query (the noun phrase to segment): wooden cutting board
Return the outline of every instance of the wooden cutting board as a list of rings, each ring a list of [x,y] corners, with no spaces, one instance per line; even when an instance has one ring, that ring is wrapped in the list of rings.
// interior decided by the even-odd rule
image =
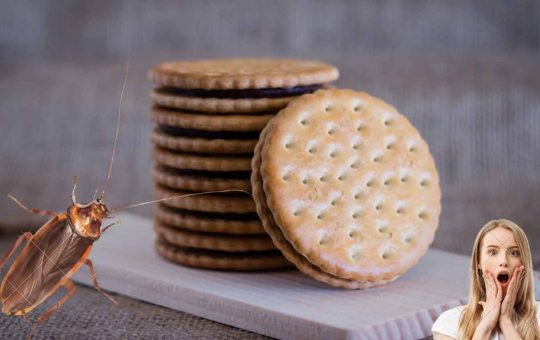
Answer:
[[[469,258],[434,249],[429,250],[416,266],[398,280],[384,287],[352,291],[328,287],[294,270],[258,273],[221,272],[189,268],[169,263],[158,256],[154,250],[154,234],[151,220],[122,213],[118,218],[121,223],[109,229],[95,245],[90,257],[95,265],[101,286],[107,290],[125,295],[273,337],[288,339],[417,339],[431,335],[431,326],[440,313],[449,308],[464,304],[468,293],[469,278],[468,274]],[[91,285],[88,269],[84,266],[73,278],[78,282]]]

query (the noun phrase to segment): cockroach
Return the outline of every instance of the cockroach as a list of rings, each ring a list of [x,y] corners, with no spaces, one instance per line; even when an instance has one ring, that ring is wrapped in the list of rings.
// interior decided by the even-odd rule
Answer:
[[[92,261],[88,258],[93,245],[107,229],[119,222],[102,227],[103,220],[109,217],[109,209],[103,201],[112,170],[120,126],[122,102],[129,69],[128,61],[118,108],[116,132],[112,154],[108,172],[103,189],[97,198],[97,189],[92,201],[86,204],[78,203],[76,199],[77,180],[74,176],[70,205],[64,213],[28,208],[9,193],[8,197],[29,213],[45,216],[53,216],[34,233],[26,232],[20,236],[0,261],[0,270],[22,243],[27,243],[16,257],[3,279],[0,288],[0,297],[3,313],[9,316],[20,316],[27,320],[27,314],[50,297],[61,287],[67,288],[67,294],[60,298],[53,306],[37,317],[27,337],[30,338],[35,329],[71,298],[76,293],[76,287],[70,279],[83,264],[87,265],[95,288],[117,306],[116,300],[100,288]],[[164,198],[147,202],[111,209],[111,212],[116,212],[129,208],[176,198],[202,194],[237,191],[252,195],[245,190],[228,190],[194,193]]]

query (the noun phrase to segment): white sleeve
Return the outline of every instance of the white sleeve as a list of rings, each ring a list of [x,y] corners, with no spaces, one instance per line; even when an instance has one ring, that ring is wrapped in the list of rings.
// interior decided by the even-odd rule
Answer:
[[[432,332],[435,332],[457,339],[459,334],[459,318],[462,311],[458,308],[455,308],[448,310],[441,314],[435,322],[432,327]]]

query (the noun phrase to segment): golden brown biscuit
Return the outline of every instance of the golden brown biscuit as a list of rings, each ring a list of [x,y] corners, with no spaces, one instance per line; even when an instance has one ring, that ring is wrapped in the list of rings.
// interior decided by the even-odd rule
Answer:
[[[257,215],[253,216],[254,213],[241,214],[223,213],[213,213],[201,212],[178,209],[166,206],[161,203],[157,205],[155,212],[155,218],[159,221],[171,226],[183,229],[205,232],[216,233],[239,234],[264,234],[265,232],[261,223]]]
[[[239,190],[251,191],[251,186],[249,178],[244,179],[236,178],[223,178],[208,176],[192,176],[176,173],[174,169],[168,168],[157,164],[152,171],[152,176],[156,183],[169,188],[191,191],[209,191],[232,190],[240,189]]]
[[[162,203],[170,207],[189,210],[210,212],[227,213],[235,213],[240,214],[254,212],[256,211],[255,204],[251,195],[247,193],[242,193],[232,192],[232,194],[226,193],[222,193],[204,194],[175,190],[158,185],[156,185],[154,190],[156,199],[160,199],[183,195],[186,196],[163,201]]]
[[[157,239],[155,243],[155,247],[158,254],[169,261],[183,265],[207,269],[226,270],[249,271],[275,270],[289,268],[293,265],[285,259],[279,251],[272,250],[268,251],[252,252],[236,253],[188,248],[180,247],[172,245],[161,239]]]
[[[342,279],[360,282],[384,282],[394,279],[412,267],[426,251],[433,240],[440,212],[440,192],[438,175],[427,145],[409,121],[391,106],[364,93],[347,90],[320,90],[313,94],[303,96],[281,111],[264,130],[265,136],[262,142],[260,170],[267,207],[284,237],[294,250],[322,271]]]
[[[171,244],[184,247],[197,248],[233,252],[260,251],[276,249],[268,235],[263,234],[247,235],[240,235],[226,234],[198,232],[180,229],[166,225],[155,220],[154,229],[157,235]]]
[[[158,128],[155,128],[151,134],[151,141],[156,145],[162,148],[190,153],[217,154],[251,154],[258,140],[257,138],[249,139],[228,139],[216,137],[217,138],[205,138],[185,136],[177,136],[166,134]]]
[[[149,71],[149,77],[156,85],[193,89],[219,89],[286,88],[304,85],[322,84],[333,81],[338,78],[338,70],[333,66],[317,61],[286,59],[218,59],[214,60],[181,61],[165,62],[156,66]]]

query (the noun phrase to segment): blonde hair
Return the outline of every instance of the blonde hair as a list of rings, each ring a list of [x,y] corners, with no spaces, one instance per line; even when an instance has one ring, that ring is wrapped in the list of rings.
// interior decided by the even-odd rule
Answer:
[[[459,328],[460,339],[472,339],[475,331],[481,320],[482,308],[478,301],[486,301],[486,294],[485,283],[479,267],[480,259],[480,249],[482,240],[486,233],[498,227],[502,227],[512,231],[519,250],[522,263],[525,268],[524,278],[517,294],[514,309],[513,321],[517,326],[517,331],[524,340],[540,339],[540,331],[536,317],[536,306],[534,293],[532,257],[527,237],[523,230],[516,224],[511,221],[503,219],[489,221],[478,233],[473,247],[471,265],[471,276],[470,295],[469,302],[462,314],[460,319]]]

